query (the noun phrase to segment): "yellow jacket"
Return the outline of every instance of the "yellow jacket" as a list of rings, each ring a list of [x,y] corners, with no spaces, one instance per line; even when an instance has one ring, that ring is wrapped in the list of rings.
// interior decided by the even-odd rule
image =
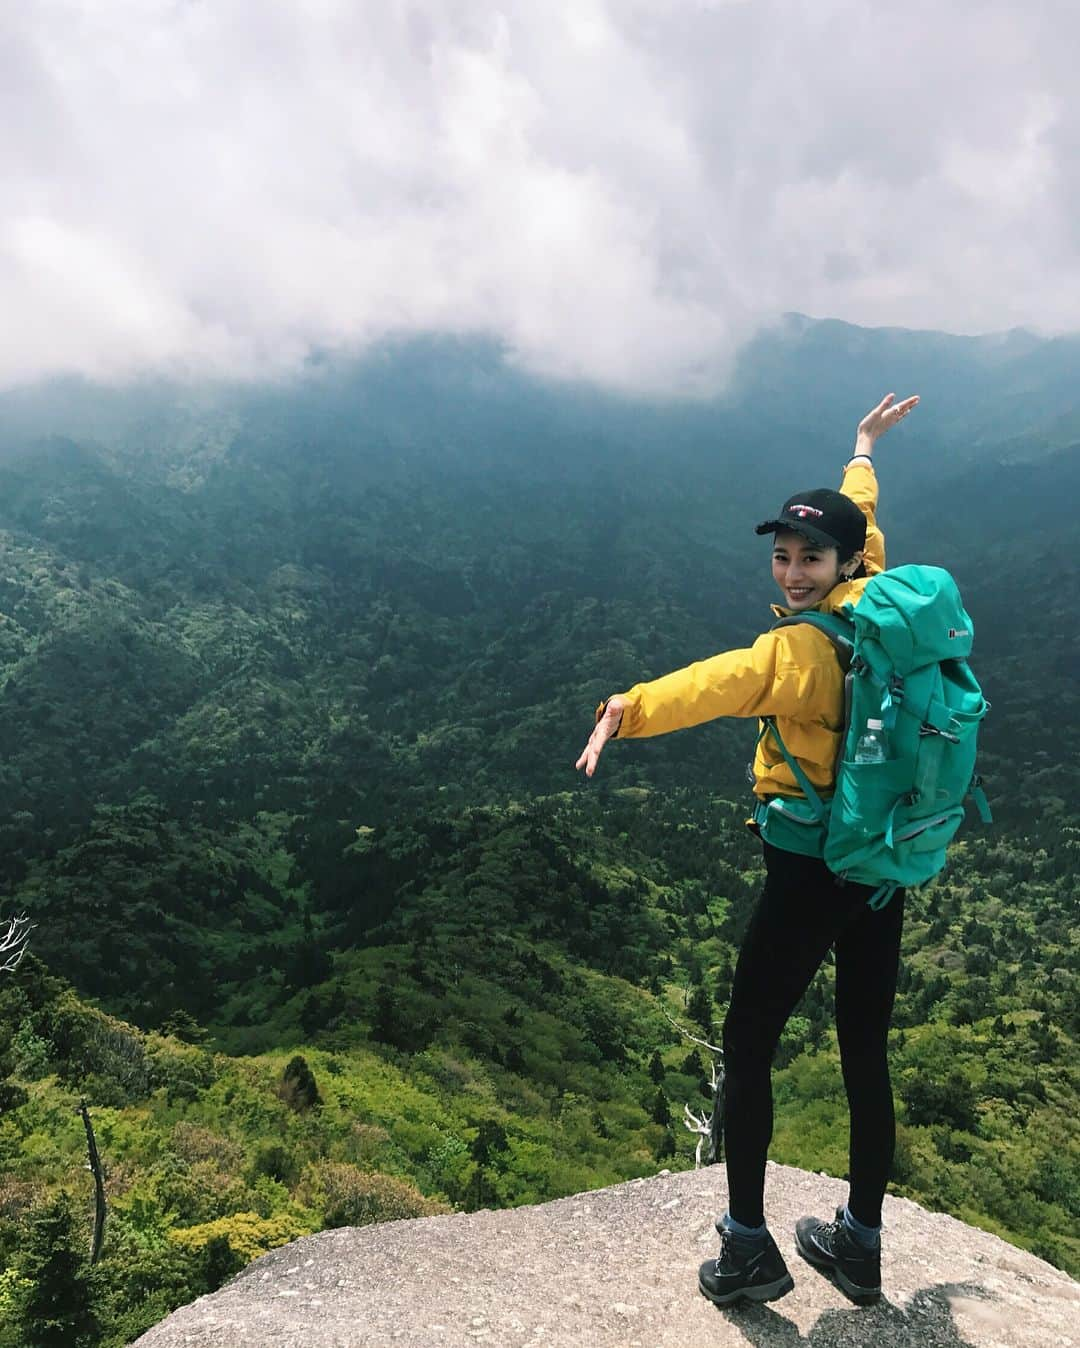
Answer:
[[[619,739],[654,736],[693,726],[721,716],[774,717],[785,744],[815,787],[828,795],[834,788],[834,768],[843,722],[843,675],[833,646],[821,632],[806,623],[765,632],[749,648],[727,651],[633,688],[623,695],[626,704],[618,733]],[[857,504],[866,516],[865,577],[836,585],[816,610],[831,613],[847,603],[857,603],[868,578],[885,568],[884,538],[874,519],[879,487],[871,465],[861,460],[845,469],[840,490]],[[776,795],[799,796],[803,794],[770,735],[758,743],[753,767],[755,795],[764,798]],[[773,604],[774,615],[786,616],[792,611]]]

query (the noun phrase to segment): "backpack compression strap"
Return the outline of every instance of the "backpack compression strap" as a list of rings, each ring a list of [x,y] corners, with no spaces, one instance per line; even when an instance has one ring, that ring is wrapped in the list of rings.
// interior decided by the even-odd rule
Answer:
[[[822,799],[797,761],[784,744],[773,717],[764,717],[757,743],[760,744],[763,738],[771,732],[784,759],[819,820],[824,823],[829,818],[830,808]]]

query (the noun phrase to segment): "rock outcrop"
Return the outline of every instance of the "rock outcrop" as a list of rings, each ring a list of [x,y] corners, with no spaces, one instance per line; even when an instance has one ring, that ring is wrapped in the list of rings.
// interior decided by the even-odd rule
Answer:
[[[319,1233],[269,1253],[219,1291],[175,1312],[137,1341],[138,1348],[381,1348],[393,1345],[455,1348],[474,1345],[647,1348],[797,1348],[1071,1348],[1080,1348],[1080,1285],[1050,1265],[988,1234],[899,1198],[886,1199],[882,1301],[873,1308],[855,1308],[829,1280],[795,1255],[790,1231],[805,1212],[829,1217],[847,1187],[835,1179],[770,1164],[766,1199],[770,1224],[796,1281],[795,1290],[779,1302],[720,1310],[698,1294],[696,1268],[718,1248],[713,1222],[726,1200],[723,1167],[640,1180],[538,1206],[421,1219]]]

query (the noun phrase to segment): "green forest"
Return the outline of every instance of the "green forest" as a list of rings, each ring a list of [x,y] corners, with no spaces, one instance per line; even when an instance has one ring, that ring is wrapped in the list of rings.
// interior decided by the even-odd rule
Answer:
[[[941,877],[910,899],[892,1050],[900,1135],[892,1190],[984,1228],[1080,1275],[1080,1017],[1077,649],[1065,565],[1080,479],[1080,425],[1055,342],[985,343],[796,321],[748,350],[730,395],[713,405],[644,405],[524,378],[487,345],[435,341],[381,349],[359,364],[318,364],[291,385],[224,388],[52,386],[0,398],[0,921],[24,912],[34,924],[28,956],[0,981],[0,1345],[125,1345],[173,1308],[219,1286],[260,1252],[321,1228],[543,1200],[694,1162],[683,1108],[708,1109],[709,1057],[671,1024],[716,1042],[741,934],[761,882],[760,852],[744,826],[753,726],[725,721],[665,739],[613,746],[590,784],[572,771],[600,697],[755,636],[769,621],[768,557],[752,526],[794,487],[837,480],[856,418],[885,386],[919,390],[925,404],[878,456],[889,559],[950,566],[977,626],[973,663],[992,704],[980,756],[996,824],[967,823]],[[777,1057],[775,1160],[843,1176],[848,1154],[828,966],[789,1023]],[[104,1166],[108,1213],[101,1259],[88,1261],[95,1204],[81,1104],[86,1103]],[[778,391],[813,389],[816,430],[794,437]],[[972,389],[998,401],[978,426],[962,413]]]

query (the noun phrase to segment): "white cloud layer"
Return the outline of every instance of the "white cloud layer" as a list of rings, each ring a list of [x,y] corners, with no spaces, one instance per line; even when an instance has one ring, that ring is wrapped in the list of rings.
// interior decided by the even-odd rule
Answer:
[[[494,333],[529,369],[665,394],[716,388],[739,342],[778,313],[792,309],[859,322],[976,332],[1022,324],[1052,330],[1080,328],[1080,104],[1074,91],[1080,12],[1063,4],[989,0],[602,0],[30,0],[7,8],[0,31],[0,384],[67,370],[111,380],[149,369],[178,373],[266,374],[294,366],[313,347],[356,347],[388,333],[440,330]]]

